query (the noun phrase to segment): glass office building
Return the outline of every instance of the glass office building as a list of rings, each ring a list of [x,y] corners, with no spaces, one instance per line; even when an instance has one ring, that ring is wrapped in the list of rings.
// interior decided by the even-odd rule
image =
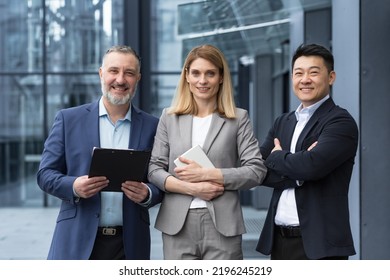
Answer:
[[[123,11],[123,1],[95,1],[27,0],[7,1],[1,0],[0,5],[1,20],[0,31],[1,36],[0,47],[0,83],[3,87],[0,115],[0,202],[2,206],[49,205],[51,201],[44,201],[46,197],[37,188],[35,179],[43,143],[57,111],[62,108],[78,105],[96,99],[99,95],[100,87],[98,71],[103,51],[110,45],[119,43],[123,34]]]
[[[36,185],[35,176],[38,167],[43,144],[58,109],[74,106],[95,100],[100,94],[100,84],[97,72],[101,62],[102,54],[110,45],[125,43],[125,36],[132,36],[133,30],[125,30],[128,24],[126,16],[133,16],[137,7],[136,1],[111,0],[88,0],[78,1],[56,0],[19,0],[10,2],[2,0],[1,11],[0,80],[3,88],[0,124],[0,201],[2,206],[51,205],[56,202],[41,194]],[[225,52],[232,70],[236,90],[239,85],[238,76],[240,65],[251,65],[256,54],[272,51],[275,58],[275,72],[288,71],[286,63],[287,59],[289,8],[281,8],[282,2],[272,8],[267,1],[208,1],[194,2],[182,0],[168,1],[154,0],[136,10],[151,19],[150,30],[140,36],[147,37],[148,53],[141,49],[142,64],[148,71],[148,83],[141,88],[148,92],[141,96],[145,106],[139,100],[137,105],[158,116],[163,108],[169,105],[178,80],[184,56],[193,46],[204,43],[213,43]],[[245,96],[237,96],[238,105],[248,107],[248,91]],[[150,61],[150,65],[143,65],[146,55]],[[149,11],[140,11],[146,7]]]
[[[359,258],[385,257],[390,255],[384,249],[390,247],[390,240],[385,235],[390,223],[382,214],[388,209],[390,192],[386,185],[385,175],[390,166],[390,154],[377,144],[385,145],[390,137],[388,104],[390,88],[387,76],[390,72],[388,47],[390,39],[386,35],[390,27],[390,4],[380,0],[208,0],[200,1],[178,0],[16,0],[12,1],[0,0],[0,84],[2,88],[0,107],[0,207],[31,207],[58,206],[58,200],[43,194],[35,182],[44,142],[58,110],[96,100],[101,94],[98,71],[103,53],[110,46],[116,44],[129,44],[138,51],[142,59],[142,78],[134,103],[139,107],[157,116],[169,105],[179,78],[184,57],[193,46],[208,43],[218,46],[227,56],[232,73],[237,104],[249,111],[257,137],[263,139],[276,116],[296,108],[298,104],[290,88],[290,60],[292,51],[301,43],[317,42],[332,49],[336,60],[337,81],[333,88],[332,96],[339,105],[349,110],[358,123],[361,141],[350,189],[351,219]],[[242,203],[262,210],[268,207],[270,190],[265,188],[242,192]],[[383,240],[379,246],[373,241]]]

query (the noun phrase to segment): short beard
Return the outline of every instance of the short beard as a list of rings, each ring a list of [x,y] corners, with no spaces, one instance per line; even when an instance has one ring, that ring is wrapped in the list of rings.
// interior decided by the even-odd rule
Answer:
[[[112,95],[109,91],[105,91],[105,90],[102,84],[102,89],[103,95],[111,104],[116,105],[123,105],[127,104],[131,101],[134,96],[135,95],[130,93],[127,95],[119,98]]]

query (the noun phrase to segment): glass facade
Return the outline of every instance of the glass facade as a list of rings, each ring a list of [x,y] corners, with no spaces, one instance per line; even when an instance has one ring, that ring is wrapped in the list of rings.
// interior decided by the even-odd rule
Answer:
[[[150,35],[151,49],[151,86],[152,98],[149,100],[153,103],[152,108],[152,113],[157,116],[160,116],[162,109],[169,106],[175,91],[177,83],[179,80],[183,61],[182,50],[182,43],[177,32],[178,27],[177,16],[178,5],[189,2],[188,0],[172,0],[168,1],[160,0],[151,0],[151,20],[152,22]]]
[[[289,83],[290,55],[293,47],[302,42],[319,42],[332,47],[338,62],[337,99],[359,119],[363,126],[362,148],[378,141],[371,132],[373,120],[370,108],[373,100],[369,92],[373,83],[379,90],[386,86],[380,81],[373,82],[371,72],[364,71],[359,76],[360,66],[378,68],[377,58],[382,56],[376,40],[371,39],[387,32],[371,32],[371,30],[386,30],[384,23],[389,6],[382,1],[282,0],[60,0],[0,0],[0,83],[2,87],[0,107],[0,207],[50,206],[59,204],[55,198],[43,195],[36,183],[36,176],[44,141],[53,122],[55,113],[60,109],[91,101],[100,95],[98,69],[103,52],[112,45],[130,41],[136,48],[140,47],[146,62],[141,68],[148,69],[143,77],[147,86],[138,101],[141,107],[159,117],[162,109],[169,106],[179,78],[184,57],[191,48],[198,44],[209,43],[217,45],[227,57],[232,71],[238,105],[249,110],[257,136],[261,140],[273,117],[290,108],[296,108]],[[370,182],[380,180],[373,174],[370,162],[378,161],[376,155],[365,148],[359,163],[363,172],[357,171],[351,186],[353,205],[351,212],[355,232],[360,233],[360,218],[357,213],[362,213],[365,220],[370,221],[371,213],[385,204],[371,198]],[[268,189],[258,187],[252,194],[252,206],[259,208],[268,205],[269,197],[260,192]],[[375,251],[363,236],[361,247],[370,253]],[[385,221],[377,218],[377,222],[365,228],[373,230]],[[348,76],[353,70],[353,79],[343,79],[343,74]],[[352,95],[345,95],[344,91],[351,91]],[[359,208],[363,200],[365,207]],[[360,191],[365,199],[361,200]]]
[[[20,0],[10,1],[0,0],[0,10],[1,18],[0,33],[2,38],[0,42],[0,81],[2,87],[0,110],[0,206],[39,206],[57,204],[56,200],[43,194],[36,185],[36,176],[44,141],[52,124],[55,114],[59,109],[74,106],[94,100],[100,93],[100,84],[98,73],[102,55],[109,46],[118,43],[123,35],[123,0]]]
[[[168,1],[160,0],[151,0],[151,30],[150,41],[152,46],[151,55],[151,71],[152,79],[151,88],[153,105],[152,110],[155,115],[160,115],[162,108],[169,106],[179,78],[182,64],[188,52],[195,46],[202,44],[213,44],[220,48],[224,53],[227,59],[232,73],[237,104],[244,108],[246,104],[241,99],[240,95],[247,95],[250,93],[241,93],[239,83],[241,66],[250,67],[254,64],[256,56],[266,54],[274,57],[274,72],[278,75],[282,72],[288,71],[288,60],[289,54],[287,50],[289,46],[289,23],[291,10],[303,7],[299,1],[266,0],[254,1],[238,1],[212,0],[204,1],[172,0]],[[317,0],[323,3],[329,0]]]
[[[313,1],[293,0],[226,1],[222,0],[193,1],[187,0],[16,0],[12,1],[0,0],[0,54],[0,82],[3,87],[0,106],[0,206],[51,205],[57,203],[54,199],[43,194],[36,185],[36,175],[44,142],[58,110],[95,100],[101,94],[98,73],[102,55],[109,46],[122,43],[125,39],[138,34],[142,42],[148,35],[148,52],[143,54],[151,62],[141,66],[147,69],[148,77],[147,97],[148,111],[159,117],[162,109],[170,105],[180,74],[183,62],[190,49],[199,44],[214,44],[222,50],[227,58],[232,73],[237,105],[250,110],[255,108],[256,82],[252,65],[256,64],[256,56],[267,55],[273,58],[272,74],[277,78],[288,73],[289,43],[289,23],[291,11],[298,8],[329,6],[330,0],[317,0]],[[150,25],[150,32],[140,32],[146,22]],[[149,7],[147,12],[136,8],[142,3]],[[138,23],[136,33],[130,23]]]

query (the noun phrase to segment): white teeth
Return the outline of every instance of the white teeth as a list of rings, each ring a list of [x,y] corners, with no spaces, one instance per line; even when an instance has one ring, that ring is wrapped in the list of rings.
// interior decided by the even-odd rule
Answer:
[[[122,91],[126,91],[126,88],[120,87],[114,87],[115,90]]]

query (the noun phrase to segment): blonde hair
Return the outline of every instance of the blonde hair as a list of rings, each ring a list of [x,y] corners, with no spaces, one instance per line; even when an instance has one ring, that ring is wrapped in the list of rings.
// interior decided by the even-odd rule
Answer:
[[[207,45],[201,45],[194,48],[188,53],[183,66],[181,74],[171,106],[168,111],[171,114],[175,114],[179,115],[188,114],[196,115],[198,112],[198,107],[189,88],[186,78],[187,71],[189,70],[192,62],[198,58],[202,58],[207,60],[218,68],[223,80],[219,88],[217,95],[217,101],[216,112],[225,117],[230,118],[236,118],[236,106],[234,100],[232,81],[230,71],[226,60],[222,52],[214,46],[205,44]]]

